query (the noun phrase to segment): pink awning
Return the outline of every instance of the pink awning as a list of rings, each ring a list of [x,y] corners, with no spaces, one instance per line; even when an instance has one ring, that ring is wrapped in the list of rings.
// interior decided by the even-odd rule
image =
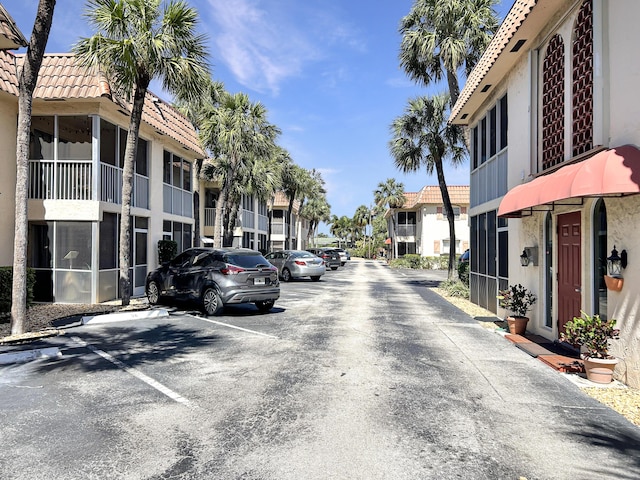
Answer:
[[[574,198],[637,194],[640,193],[640,150],[630,145],[627,145],[600,152],[586,160],[563,167],[552,173],[538,177],[527,183],[514,187],[503,198],[498,209],[498,216],[505,217],[520,217],[524,211],[529,210],[541,205],[552,205],[563,200]]]

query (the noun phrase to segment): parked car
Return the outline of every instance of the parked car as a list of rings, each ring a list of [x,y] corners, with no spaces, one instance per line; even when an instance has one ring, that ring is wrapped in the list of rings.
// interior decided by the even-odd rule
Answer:
[[[329,248],[311,248],[306,250],[316,255],[324,260],[326,267],[336,271],[341,264],[340,256],[338,252],[333,249]]]
[[[336,250],[339,254],[341,261],[341,266],[344,266],[349,259],[350,261],[350,256],[348,252],[341,248],[336,248],[333,250]]]
[[[470,256],[470,252],[467,248],[459,258],[458,261],[459,264],[468,263],[469,261]]]
[[[280,290],[277,268],[269,263],[258,251],[246,249],[227,249],[193,248],[184,251],[173,259],[148,274],[146,281],[146,293],[150,304],[154,305],[169,299],[182,300],[198,303],[206,315],[216,315],[228,304],[254,303],[261,312],[269,311],[280,296]]]
[[[312,281],[319,281],[321,276],[326,272],[326,266],[324,260],[316,255],[310,252],[302,250],[283,250],[270,253],[264,256],[270,263],[277,267],[281,278],[286,282],[296,278],[306,277],[310,277]]]

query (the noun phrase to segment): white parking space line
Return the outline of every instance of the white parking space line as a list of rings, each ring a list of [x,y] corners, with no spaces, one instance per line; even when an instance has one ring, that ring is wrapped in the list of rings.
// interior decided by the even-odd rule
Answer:
[[[252,330],[230,324],[225,323],[216,321],[206,318],[188,314],[187,316],[196,319],[204,321],[218,325],[227,327],[243,331],[254,334],[271,338],[278,339],[278,337],[276,336],[257,331]]]
[[[175,401],[189,406],[189,401],[180,395],[150,377],[135,369],[125,364],[108,353],[94,347],[78,337],[71,337],[71,339],[79,345],[87,348],[94,353],[114,364],[126,372],[144,382]]]

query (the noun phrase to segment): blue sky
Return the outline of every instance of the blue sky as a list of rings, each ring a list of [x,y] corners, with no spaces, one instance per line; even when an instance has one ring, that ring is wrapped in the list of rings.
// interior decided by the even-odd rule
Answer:
[[[189,0],[200,12],[201,28],[208,36],[213,78],[223,82],[229,92],[246,92],[252,100],[263,102],[269,113],[269,121],[281,129],[280,145],[287,149],[295,162],[302,167],[321,171],[326,183],[332,214],[352,216],[359,205],[370,205],[373,201],[373,191],[380,182],[392,177],[403,183],[407,192],[417,191],[425,185],[437,185],[437,179],[423,171],[405,175],[395,169],[387,147],[390,136],[389,125],[403,110],[409,97],[444,92],[444,87],[425,89],[410,82],[399,65],[398,54],[401,37],[398,32],[399,21],[411,10],[412,0]],[[57,0],[52,29],[46,51],[53,53],[68,52],[79,37],[92,35],[82,14],[85,2],[78,0]],[[1,0],[26,37],[30,37],[38,0]],[[448,185],[467,185],[469,181],[468,162],[456,168],[448,167],[445,174]],[[514,0],[502,0],[497,7],[499,18],[504,18]],[[153,91],[168,99],[160,90],[152,84]]]

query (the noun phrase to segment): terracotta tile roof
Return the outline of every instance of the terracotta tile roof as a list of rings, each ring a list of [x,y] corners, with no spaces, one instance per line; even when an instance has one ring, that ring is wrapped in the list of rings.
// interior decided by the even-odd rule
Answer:
[[[47,100],[60,99],[98,99],[103,97],[112,101],[130,113],[130,105],[112,93],[109,83],[103,75],[99,74],[95,75],[85,69],[78,67],[75,63],[73,54],[45,54],[34,93],[34,98]],[[165,102],[152,92],[148,91],[145,100],[142,120],[160,133],[169,137],[201,156],[205,156],[196,131],[190,121],[170,105]],[[13,88],[9,80],[3,81],[3,76],[8,74],[4,71],[0,76],[0,88],[17,96],[17,87]],[[14,65],[4,64],[12,71],[7,75],[15,77],[16,66],[24,61],[24,55],[16,55]]]
[[[457,117],[460,112],[487,74],[503,51],[525,20],[538,1],[539,0],[515,0],[512,7],[476,66],[470,74],[464,87],[460,94],[458,100],[452,109],[450,116],[450,121]]]
[[[443,204],[442,197],[439,186],[425,186],[420,191],[415,193],[411,192],[405,192],[406,201],[402,208],[405,209],[411,209],[416,208],[422,205],[434,204],[439,205]],[[468,205],[470,201],[470,186],[449,186],[447,187],[452,204],[457,205]]]
[[[277,191],[274,197],[273,207],[280,209],[287,209],[289,204],[289,199],[287,195],[281,191]],[[298,213],[300,206],[300,201],[295,199],[293,206],[293,211],[296,215]]]
[[[15,64],[15,58],[12,53],[5,51],[0,51],[0,90],[18,97],[18,82]]]
[[[27,41],[16,25],[14,20],[2,5],[0,3],[0,50],[5,49],[14,49],[27,46]]]

